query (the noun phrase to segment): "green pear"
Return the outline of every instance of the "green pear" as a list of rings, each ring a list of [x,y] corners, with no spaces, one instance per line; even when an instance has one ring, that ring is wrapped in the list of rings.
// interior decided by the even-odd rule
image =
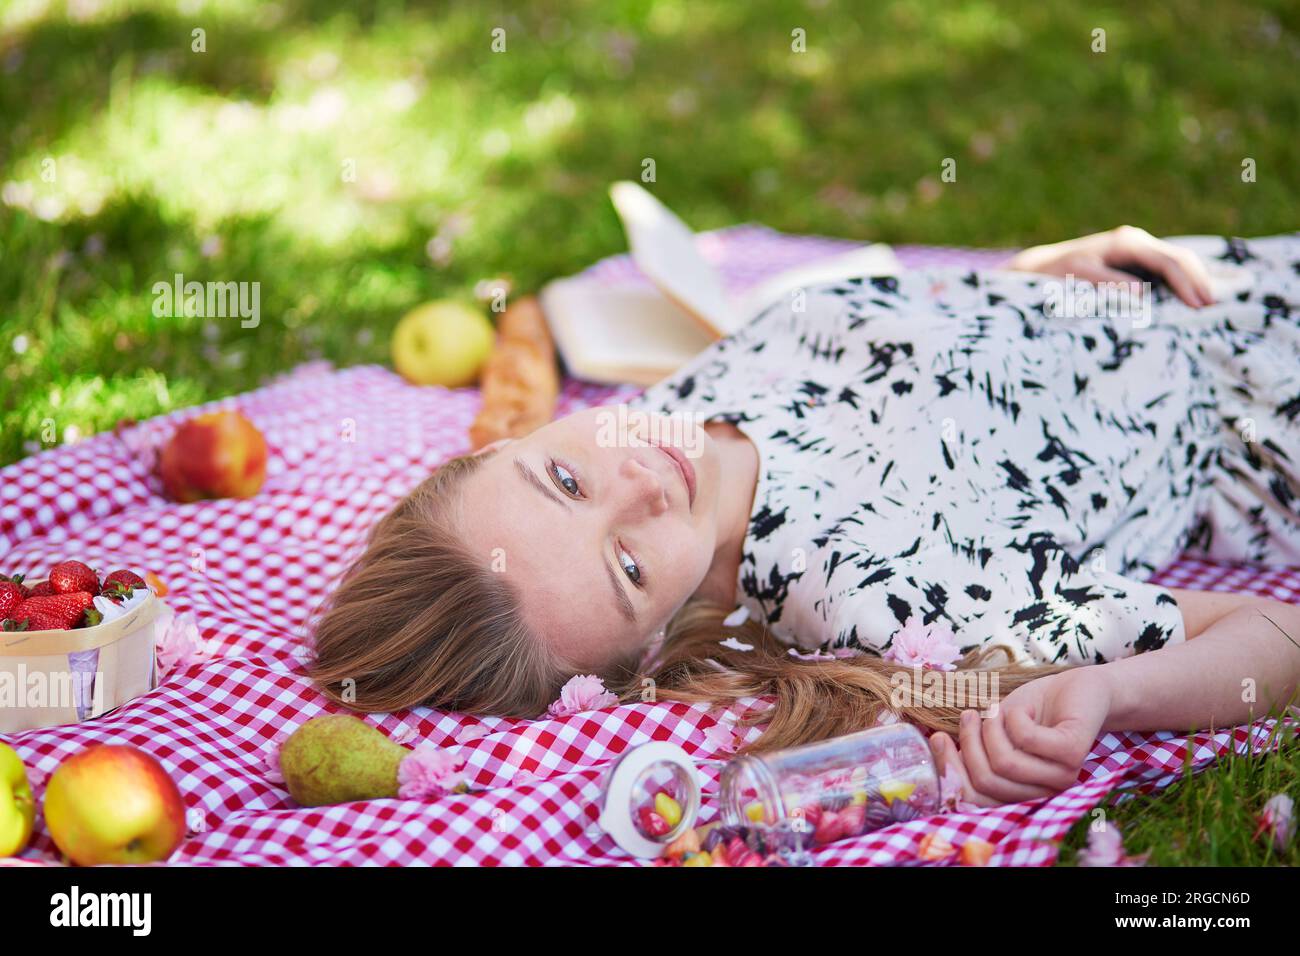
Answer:
[[[346,715],[331,715],[314,718],[295,731],[282,745],[280,753],[281,773],[294,800],[301,806],[321,806],[375,798],[396,797],[398,789],[398,764],[412,751],[392,741],[382,733],[357,717]]]

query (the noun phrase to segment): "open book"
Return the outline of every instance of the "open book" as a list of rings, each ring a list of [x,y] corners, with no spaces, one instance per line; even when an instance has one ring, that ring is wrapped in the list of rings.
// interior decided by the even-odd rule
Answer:
[[[694,233],[647,190],[632,182],[616,182],[610,189],[611,198],[627,234],[632,260],[653,285],[632,282],[617,284],[579,277],[556,280],[543,287],[538,296],[558,350],[571,375],[598,382],[650,385],[671,374],[715,340],[730,334],[782,297],[806,285],[852,275],[865,276],[896,274],[901,268],[890,247],[877,243],[823,258],[769,278],[739,297],[729,295],[718,272],[696,249]]]

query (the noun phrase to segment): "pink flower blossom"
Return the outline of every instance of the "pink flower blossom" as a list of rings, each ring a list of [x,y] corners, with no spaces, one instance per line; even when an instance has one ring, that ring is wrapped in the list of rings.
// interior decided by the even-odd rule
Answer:
[[[286,730],[276,733],[268,745],[264,754],[263,763],[266,773],[267,780],[275,784],[284,785],[285,783],[280,764],[280,754],[283,744],[291,735],[293,731]]]
[[[892,637],[892,643],[882,658],[906,666],[945,671],[954,670],[961,653],[951,628],[942,622],[925,625],[919,616],[913,615]]]
[[[488,735],[489,731],[482,723],[463,728],[457,732],[454,738],[457,744],[466,744],[482,738]]]
[[[561,690],[560,697],[549,706],[548,713],[550,717],[561,717],[570,716],[584,711],[601,709],[618,704],[618,695],[606,690],[601,679],[593,675],[576,675],[567,682]]]
[[[737,748],[733,726],[730,722],[719,720],[704,730],[705,743],[716,751],[731,753]]]
[[[1082,867],[1128,867],[1144,865],[1149,854],[1143,854],[1135,857],[1127,855],[1124,851],[1122,836],[1116,823],[1107,822],[1099,829],[1090,828],[1086,847],[1078,854],[1078,865]]]
[[[193,612],[175,613],[158,623],[156,633],[157,660],[160,671],[164,677],[175,671],[208,659],[209,655],[205,643],[202,639]]]
[[[1256,838],[1262,833],[1267,832],[1278,852],[1284,852],[1294,836],[1294,801],[1286,794],[1277,794],[1266,802],[1258,819],[1258,826],[1254,834]]]
[[[420,799],[451,791],[468,789],[468,782],[461,770],[465,760],[427,743],[422,743],[398,764],[398,796],[403,799]]]
[[[419,736],[416,730],[406,725],[401,725],[400,729],[390,737],[394,743],[405,745]]]
[[[950,762],[946,767],[940,779],[941,806],[942,812],[978,812],[981,808],[977,805],[965,800],[962,777],[955,764]]]

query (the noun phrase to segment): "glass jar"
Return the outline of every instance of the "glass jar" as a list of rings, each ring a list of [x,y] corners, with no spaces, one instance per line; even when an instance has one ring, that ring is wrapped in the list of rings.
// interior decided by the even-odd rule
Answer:
[[[719,820],[724,828],[753,828],[774,836],[776,844],[795,850],[861,835],[889,825],[940,812],[941,801],[939,777],[926,737],[911,723],[897,723],[765,754],[740,756],[727,761],[721,770]],[[654,857],[695,824],[702,801],[697,767],[678,745],[657,741],[631,749],[616,761],[606,778],[600,802],[600,825],[622,848],[637,856]]]
[[[766,754],[736,757],[723,768],[720,786],[723,821],[729,824],[746,823],[769,827],[785,825],[810,835],[811,846],[857,836],[897,823],[937,813],[941,805],[939,776],[926,738],[912,723],[897,723]]]

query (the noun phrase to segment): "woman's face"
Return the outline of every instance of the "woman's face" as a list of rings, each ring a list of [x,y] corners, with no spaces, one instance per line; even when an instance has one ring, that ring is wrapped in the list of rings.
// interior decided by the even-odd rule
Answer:
[[[698,420],[687,416],[662,416],[615,405],[584,410],[548,424],[523,438],[499,441],[483,449],[496,451],[466,483],[462,520],[463,534],[489,567],[505,575],[523,594],[525,615],[536,632],[573,668],[596,670],[646,645],[700,586],[711,564],[718,536],[719,460],[717,448]],[[694,472],[694,501],[680,467],[657,445],[681,450]]]

